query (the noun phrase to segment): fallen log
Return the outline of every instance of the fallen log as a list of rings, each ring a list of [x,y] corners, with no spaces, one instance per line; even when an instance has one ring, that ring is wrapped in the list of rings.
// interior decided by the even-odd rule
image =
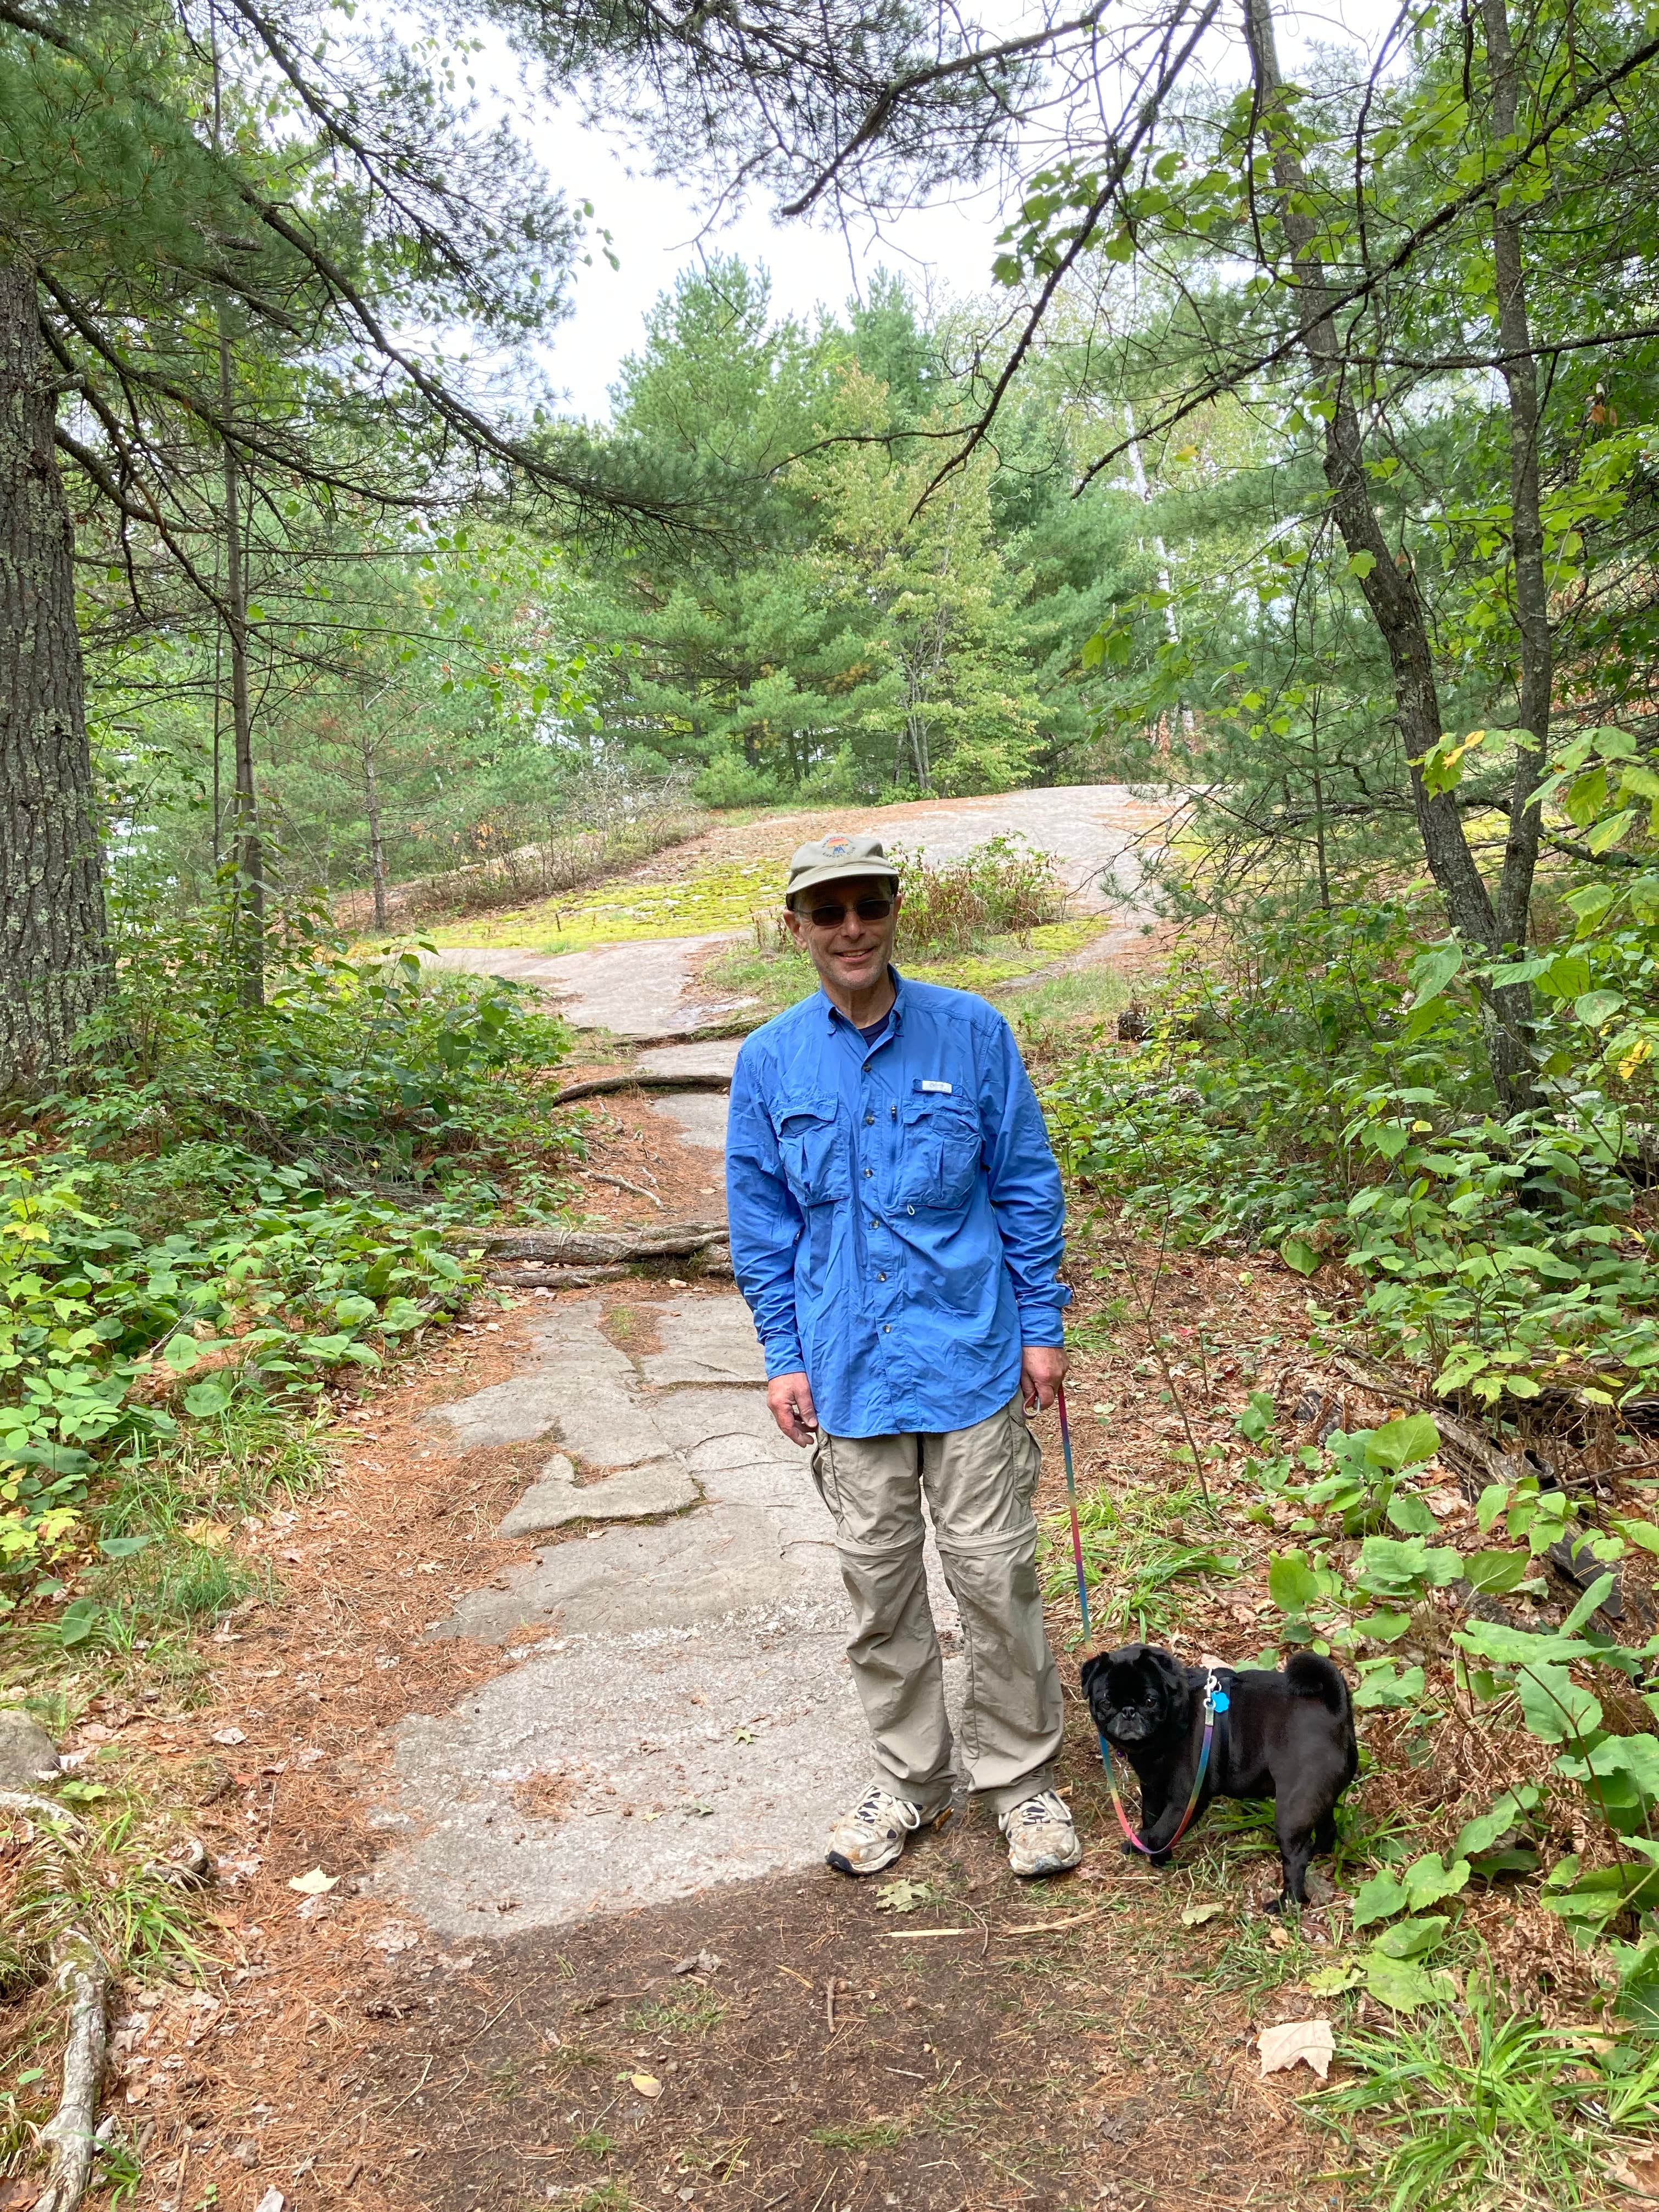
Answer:
[[[588,1079],[571,1085],[555,1093],[548,1103],[556,1107],[589,1097],[635,1089],[679,1091],[728,1091],[732,1078],[723,1074],[702,1073],[667,1074],[652,1072],[632,1072],[625,1073]]]
[[[531,1264],[521,1267],[491,1268],[485,1278],[491,1285],[500,1287],[562,1289],[589,1288],[623,1279],[633,1272],[629,1267],[619,1264],[589,1267],[540,1266]]]
[[[40,2142],[52,2148],[52,2161],[45,2190],[35,2202],[35,2212],[76,2212],[87,2189],[93,2160],[94,2130],[106,2052],[107,1967],[95,1944],[82,1930],[70,1929],[58,1944],[58,1984],[69,1998],[68,2038],[64,2060],[62,2095],[55,2114],[41,2131]]]
[[[723,1221],[653,1224],[615,1231],[514,1227],[453,1229],[446,1232],[446,1241],[465,1249],[481,1249],[490,1265],[513,1259],[586,1267],[655,1259],[685,1257],[728,1240],[728,1224]]]

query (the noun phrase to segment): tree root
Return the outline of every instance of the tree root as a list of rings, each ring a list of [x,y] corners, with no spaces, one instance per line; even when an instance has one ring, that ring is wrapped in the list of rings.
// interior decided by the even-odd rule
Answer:
[[[64,2055],[61,2099],[55,2114],[41,2132],[40,2141],[51,2148],[52,2161],[45,2190],[35,2203],[34,2212],[77,2212],[91,2175],[95,2125],[106,2057],[108,1969],[94,1942],[82,1930],[72,1928],[59,1940],[58,1980],[69,1999],[68,2039]]]
[[[700,1073],[670,1074],[650,1072],[634,1072],[584,1080],[565,1087],[553,1095],[547,1103],[556,1107],[590,1097],[636,1089],[683,1091],[728,1091],[732,1079],[724,1074]]]

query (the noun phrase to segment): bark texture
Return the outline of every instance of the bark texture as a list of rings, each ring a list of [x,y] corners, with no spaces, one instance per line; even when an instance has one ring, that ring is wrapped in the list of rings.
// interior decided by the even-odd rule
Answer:
[[[75,1032],[102,1000],[111,979],[71,561],[71,526],[54,450],[55,402],[41,341],[34,279],[28,269],[0,263],[0,1093],[46,1078],[66,1062]]]

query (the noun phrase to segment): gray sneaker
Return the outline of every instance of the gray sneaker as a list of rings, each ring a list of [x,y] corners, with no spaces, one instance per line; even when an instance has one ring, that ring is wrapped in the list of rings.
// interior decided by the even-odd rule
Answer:
[[[857,1805],[834,1822],[829,1837],[825,1859],[830,1868],[848,1875],[868,1875],[881,1871],[898,1859],[908,1837],[921,1826],[924,1816],[915,1805],[896,1796],[872,1784]]]
[[[1064,1871],[1079,1863],[1084,1850],[1076,1833],[1070,1811],[1059,1796],[1051,1789],[1024,1800],[999,1816],[999,1826],[1008,1843],[1011,1869],[1017,1877],[1031,1878]]]

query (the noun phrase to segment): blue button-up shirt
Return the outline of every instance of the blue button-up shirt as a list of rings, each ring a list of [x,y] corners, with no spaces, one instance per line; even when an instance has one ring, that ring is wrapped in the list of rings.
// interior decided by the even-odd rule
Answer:
[[[1063,1251],[1064,1196],[1040,1109],[1006,1020],[983,1000],[962,991],[908,981],[893,973],[897,995],[887,1030],[871,1047],[822,992],[770,1021],[744,1041],[732,1079],[727,1133],[727,1189],[733,1267],[764,1347],[768,1376],[805,1370],[822,1425],[832,1434],[857,1437],[954,1431],[986,1418],[1010,1400],[1018,1383],[1022,1346],[1060,1346],[1069,1291],[1056,1276]]]

